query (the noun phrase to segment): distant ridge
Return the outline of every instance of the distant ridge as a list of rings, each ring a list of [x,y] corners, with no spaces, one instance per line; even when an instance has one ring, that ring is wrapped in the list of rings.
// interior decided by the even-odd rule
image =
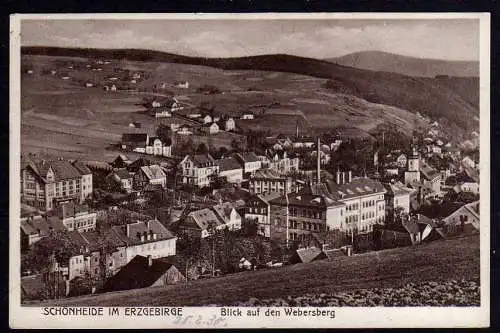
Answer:
[[[478,125],[479,106],[469,102],[475,100],[474,96],[465,98],[463,93],[458,93],[457,89],[479,91],[478,80],[469,82],[469,78],[463,78],[467,84],[465,89],[464,84],[454,85],[449,82],[445,85],[437,79],[412,77],[394,73],[359,69],[336,64],[328,61],[282,54],[264,55],[234,58],[204,58],[184,56],[158,51],[135,49],[90,49],[33,46],[21,48],[21,55],[39,55],[59,57],[71,57],[94,58],[122,60],[163,62],[205,66],[228,70],[255,70],[293,73],[331,80],[335,82],[334,86],[339,87],[353,95],[364,99],[370,102],[394,106],[407,110],[413,113],[419,112],[435,119],[443,118],[467,130],[471,129],[476,130]],[[455,79],[450,77],[448,81]]]
[[[352,53],[337,58],[325,59],[337,64],[362,69],[397,73],[410,76],[423,77],[434,77],[438,75],[442,75],[464,77],[479,77],[479,61],[458,61],[431,59],[427,59],[405,56],[396,54],[378,51],[364,51]]]

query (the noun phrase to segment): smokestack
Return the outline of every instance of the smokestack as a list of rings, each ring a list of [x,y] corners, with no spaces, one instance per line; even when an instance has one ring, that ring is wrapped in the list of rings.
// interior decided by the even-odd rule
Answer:
[[[352,172],[350,169],[348,172],[348,178],[347,182],[350,183],[352,179]]]
[[[319,184],[321,181],[321,177],[320,156],[320,139],[318,136],[317,143],[317,183]]]
[[[340,174],[341,174],[339,170],[337,168],[336,177],[336,183],[340,185]]]

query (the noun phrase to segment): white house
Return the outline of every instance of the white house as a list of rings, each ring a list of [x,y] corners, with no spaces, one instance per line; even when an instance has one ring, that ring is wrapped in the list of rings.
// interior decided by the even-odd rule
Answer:
[[[213,120],[211,116],[209,115],[205,115],[202,119],[203,123],[205,124],[209,124],[213,122]]]
[[[480,223],[479,200],[465,205],[459,208],[452,213],[448,216],[443,219],[446,231],[450,232],[454,231],[469,232],[480,231]]]
[[[237,230],[241,229],[241,225],[242,221],[240,214],[236,210],[232,203],[228,202],[226,202],[213,206],[212,208],[216,215],[226,227],[230,230]]]
[[[240,119],[245,120],[251,120],[255,119],[255,118],[254,114],[248,113],[246,113],[242,115]]]
[[[253,175],[254,174],[256,170],[260,169],[262,167],[262,163],[261,161],[255,153],[251,152],[244,152],[242,153],[238,153],[234,155],[234,156],[239,163],[243,166],[244,173],[247,174]]]
[[[211,135],[217,134],[219,131],[219,126],[216,124],[218,123],[207,123],[202,126],[202,130],[207,133]]]
[[[194,185],[200,187],[208,186],[212,178],[219,173],[219,166],[214,158],[211,155],[208,154],[204,155],[186,155],[184,159],[180,162],[180,166],[182,170],[182,183]]]
[[[235,128],[235,122],[233,118],[228,118],[225,122],[225,130],[228,131],[233,131]]]
[[[217,161],[219,168],[219,177],[225,177],[229,183],[239,183],[243,181],[243,168],[234,157],[229,157],[227,158],[223,158]]]
[[[148,142],[145,148],[146,155],[147,154],[152,155],[156,155],[170,157],[172,154],[172,149],[171,145],[164,145],[161,140],[157,137],[148,137]]]
[[[148,166],[142,166],[139,171],[134,174],[133,183],[134,181],[134,188],[139,189],[143,189],[146,185],[150,184],[155,185],[161,185],[164,189],[166,186],[166,175],[162,168],[158,165],[153,164]]]
[[[176,254],[176,244],[177,238],[157,220],[150,220],[146,222],[139,222],[127,225],[123,227],[114,228],[120,237],[127,243],[126,254],[127,263],[137,255],[148,256],[152,256],[152,258],[159,258],[171,256]]]

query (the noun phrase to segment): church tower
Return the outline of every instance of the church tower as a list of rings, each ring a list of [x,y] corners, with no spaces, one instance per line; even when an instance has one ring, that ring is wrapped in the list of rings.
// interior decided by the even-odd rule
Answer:
[[[405,172],[405,184],[407,184],[415,182],[420,182],[420,156],[418,152],[415,144],[413,144],[411,150],[411,151],[408,156],[407,165],[407,169]]]

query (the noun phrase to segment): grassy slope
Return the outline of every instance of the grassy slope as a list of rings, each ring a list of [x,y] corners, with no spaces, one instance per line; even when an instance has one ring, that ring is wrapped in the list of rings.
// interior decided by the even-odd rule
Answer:
[[[325,293],[365,288],[399,287],[407,283],[431,280],[438,281],[449,279],[470,279],[474,280],[479,278],[479,236],[477,236],[435,242],[414,247],[387,250],[348,257],[339,258],[332,261],[321,261],[290,266],[275,270],[265,270],[241,273],[215,279],[194,281],[185,284],[128,291],[68,299],[44,304],[91,306],[121,306],[144,305],[168,306],[179,305],[230,304],[239,301],[247,301],[250,297],[265,298],[280,297],[290,295],[297,296],[309,293]]]
[[[426,59],[404,56],[385,52],[375,51],[364,51],[351,53],[337,58],[327,59],[327,60],[340,65],[370,70],[400,73],[404,75],[423,77],[434,77],[437,75],[444,75],[466,77],[479,77],[479,62],[475,61],[452,61],[432,59]]]
[[[414,112],[420,112],[436,118],[443,117],[467,129],[474,128],[477,124],[473,117],[478,115],[478,107],[473,107],[460,96],[448,89],[444,90],[438,85],[429,84],[428,80],[419,79],[393,73],[371,71],[342,66],[326,61],[287,55],[268,55],[249,57],[219,59],[221,58],[198,58],[181,56],[157,51],[128,49],[113,50],[97,49],[73,49],[42,47],[23,47],[21,53],[26,54],[99,58],[137,60],[135,61],[155,61],[206,66],[229,70],[258,70],[293,73],[328,79],[334,78],[348,88],[357,96],[372,102],[395,106]]]
[[[77,158],[104,160],[113,159],[116,152],[103,149],[108,145],[119,140],[121,133],[129,131],[128,124],[134,121],[141,122],[143,129],[153,134],[156,126],[160,123],[178,122],[175,118],[154,119],[140,111],[144,109],[138,105],[144,95],[127,92],[106,92],[99,88],[85,88],[77,83],[81,80],[92,80],[99,82],[112,73],[115,67],[124,68],[148,73],[149,78],[136,84],[141,88],[150,91],[154,85],[164,82],[170,83],[179,80],[188,80],[192,86],[189,90],[168,88],[192,105],[199,105],[202,101],[211,103],[219,113],[237,116],[250,109],[258,113],[265,111],[265,115],[254,121],[239,121],[239,127],[268,130],[276,134],[281,133],[294,134],[298,121],[301,134],[311,130],[345,126],[356,129],[359,135],[368,133],[382,122],[394,126],[411,135],[413,128],[426,125],[411,112],[381,104],[370,103],[360,98],[333,92],[323,87],[324,79],[290,73],[246,70],[223,70],[209,67],[171,63],[127,61],[114,61],[98,73],[85,69],[86,59],[23,55],[22,65],[34,69],[34,75],[22,75],[21,105],[22,109],[22,139],[23,151],[46,152],[53,155]],[[41,70],[56,68],[62,59],[81,64],[81,70],[63,70],[70,73],[71,80],[61,80],[58,75],[43,75]],[[195,89],[205,84],[214,84],[225,93],[214,95],[198,94]],[[223,141],[222,134],[211,138],[214,145],[229,145],[231,140]],[[291,112],[277,113],[269,108],[274,102]]]

